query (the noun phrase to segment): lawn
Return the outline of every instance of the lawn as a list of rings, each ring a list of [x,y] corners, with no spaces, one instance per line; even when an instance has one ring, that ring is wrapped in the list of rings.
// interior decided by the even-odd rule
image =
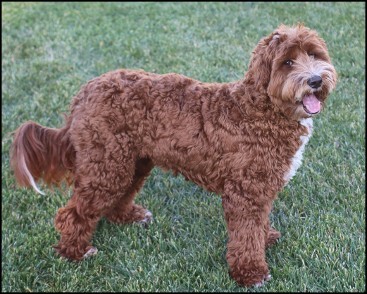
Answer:
[[[365,2],[359,3],[295,3],[291,2],[275,3],[115,3],[28,3],[2,3],[2,291],[50,292],[155,291],[191,291],[344,292],[365,291]],[[83,83],[100,74],[119,68],[138,68],[157,73],[176,72],[206,82],[227,82],[240,79],[246,71],[251,52],[261,37],[270,33],[281,23],[292,25],[301,22],[318,31],[328,45],[331,57],[339,75],[339,82],[324,112],[314,120],[315,131],[304,153],[303,165],[291,182],[278,196],[271,217],[272,224],[283,234],[281,240],[266,252],[272,279],[261,289],[241,288],[229,277],[225,254],[227,236],[220,197],[178,177],[155,168],[136,201],[153,211],[154,221],[147,229],[138,225],[118,226],[101,220],[92,242],[99,250],[97,255],[81,263],[68,262],[56,256],[51,246],[57,242],[59,236],[52,223],[56,210],[66,204],[70,189],[53,190],[42,187],[48,196],[37,195],[34,191],[17,188],[9,166],[9,149],[12,139],[11,133],[24,121],[33,120],[50,127],[60,127],[63,120],[62,113],[68,111],[69,102]]]

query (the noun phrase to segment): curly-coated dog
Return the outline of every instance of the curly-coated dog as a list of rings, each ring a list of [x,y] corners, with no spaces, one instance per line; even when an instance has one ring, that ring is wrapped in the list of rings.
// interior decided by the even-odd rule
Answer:
[[[134,203],[134,199],[154,166],[180,173],[185,177],[208,190],[221,195],[229,237],[226,256],[232,277],[241,285],[260,285],[270,278],[269,271],[265,258],[265,249],[280,237],[280,233],[270,226],[269,217],[273,201],[301,164],[302,152],[312,133],[312,117],[321,111],[328,95],[336,86],[337,74],[330,60],[325,42],[316,32],[299,24],[293,27],[281,26],[259,42],[252,54],[248,70],[243,79],[229,83],[205,83],[174,73],[160,75],[139,70],[120,70],[109,72],[88,82],[73,99],[70,114],[66,119],[66,125],[60,129],[47,128],[30,121],[19,127],[15,134],[11,152],[11,164],[19,185],[32,186],[39,192],[36,182],[42,178],[47,184],[56,184],[66,178],[73,187],[73,195],[64,208],[59,209],[55,218],[55,226],[62,236],[55,248],[60,255],[72,260],[80,260],[97,252],[90,242],[98,221],[103,217],[114,223],[150,222],[152,215],[148,210]]]

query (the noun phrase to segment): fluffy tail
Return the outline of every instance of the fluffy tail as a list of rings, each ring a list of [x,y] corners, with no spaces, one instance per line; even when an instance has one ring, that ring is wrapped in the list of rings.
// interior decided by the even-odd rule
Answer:
[[[72,180],[72,173],[75,157],[75,149],[70,141],[69,128],[69,123],[64,128],[58,129],[46,128],[34,122],[30,121],[23,124],[16,130],[13,143],[11,147],[10,161],[16,180],[20,186],[33,187],[38,193],[43,194],[36,185],[36,182],[41,179],[48,185],[55,184],[59,184],[62,180],[66,180],[69,184]]]

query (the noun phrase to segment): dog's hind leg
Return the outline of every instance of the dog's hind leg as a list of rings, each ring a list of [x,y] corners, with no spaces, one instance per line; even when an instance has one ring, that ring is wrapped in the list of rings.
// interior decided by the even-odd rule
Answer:
[[[117,140],[115,135],[103,134],[98,136],[103,136],[108,144],[90,144],[86,147],[77,149],[76,157],[75,178],[73,195],[65,207],[59,209],[55,218],[55,224],[56,228],[61,234],[61,238],[59,242],[55,247],[56,251],[62,256],[74,260],[80,260],[96,252],[96,250],[90,243],[93,233],[100,218],[108,211],[112,209],[130,187],[134,177],[135,155],[131,150],[135,150],[129,143],[129,139],[125,136],[125,142],[122,143]],[[82,142],[86,142],[84,137]]]
[[[266,230],[266,248],[268,248],[277,243],[278,239],[281,237],[281,233],[271,226],[270,220],[268,217],[267,221]]]
[[[87,214],[83,211],[86,204],[82,199],[81,201],[77,191],[74,191],[74,194],[65,207],[59,209],[55,218],[55,227],[60,232],[61,236],[59,243],[53,247],[57,252],[61,256],[71,260],[80,260],[88,256],[97,251],[91,244],[90,242],[93,233],[100,218],[98,211],[90,214]]]
[[[137,194],[142,187],[146,179],[149,175],[154,165],[150,159],[146,158],[143,158],[136,161],[135,168],[135,172],[134,176],[133,181],[130,187],[114,206],[113,208],[106,213],[105,217],[110,221],[116,223],[124,224],[136,222],[138,223],[145,224],[149,223],[152,219],[152,215],[151,212],[139,205],[134,203],[134,199]]]
[[[269,227],[267,234],[266,246],[267,248],[275,244],[281,236],[281,233],[273,228],[274,227]]]

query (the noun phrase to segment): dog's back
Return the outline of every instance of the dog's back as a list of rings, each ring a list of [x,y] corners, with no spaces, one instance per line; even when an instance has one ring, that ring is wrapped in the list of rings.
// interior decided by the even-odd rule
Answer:
[[[217,163],[226,159],[222,153],[238,145],[238,138],[226,138],[226,132],[219,132],[218,128],[225,128],[235,134],[238,130],[229,117],[240,115],[237,107],[229,97],[231,88],[231,83],[203,83],[182,75],[172,73],[160,75],[138,70],[117,70],[103,75],[88,82],[73,99],[71,110],[73,122],[71,139],[80,141],[80,137],[85,133],[85,127],[88,123],[95,133],[101,134],[107,132],[127,137],[130,145],[131,152],[135,153],[137,158],[151,158],[155,165],[181,173],[187,178],[212,190],[218,189],[219,179],[226,173],[226,168],[219,169],[214,166],[222,166]],[[90,147],[106,143],[101,141],[101,135],[88,138]],[[227,113],[222,113],[223,108],[227,109]]]

